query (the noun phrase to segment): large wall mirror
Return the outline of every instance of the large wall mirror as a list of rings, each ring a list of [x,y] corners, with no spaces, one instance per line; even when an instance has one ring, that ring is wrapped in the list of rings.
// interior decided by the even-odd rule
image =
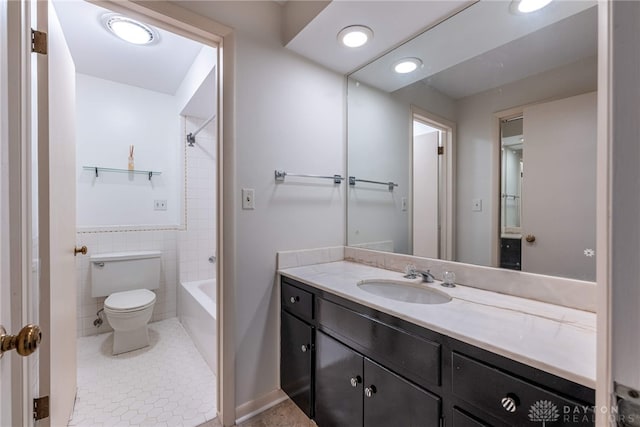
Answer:
[[[596,186],[597,5],[595,1],[553,1],[544,8],[528,14],[517,11],[518,2],[481,0],[348,76],[348,245],[570,278],[595,281]]]

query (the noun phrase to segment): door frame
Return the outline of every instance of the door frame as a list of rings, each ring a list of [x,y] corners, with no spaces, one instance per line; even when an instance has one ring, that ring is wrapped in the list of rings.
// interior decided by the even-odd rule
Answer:
[[[6,30],[7,41],[6,58],[6,80],[7,86],[3,103],[6,108],[6,133],[2,135],[2,153],[7,156],[7,172],[2,183],[3,203],[7,203],[7,209],[3,208],[2,217],[3,225],[9,227],[9,238],[2,241],[2,263],[9,269],[3,271],[2,283],[9,282],[10,321],[5,325],[8,333],[16,334],[18,329],[28,322],[26,309],[28,282],[27,252],[29,248],[27,227],[30,222],[28,199],[28,188],[30,167],[28,153],[30,142],[30,131],[27,113],[30,107],[28,74],[30,57],[29,40],[31,24],[28,3],[9,1],[5,2],[7,23]],[[24,425],[30,419],[28,362],[13,351],[2,357],[10,360],[5,366],[10,368],[11,386],[10,391],[11,425]]]

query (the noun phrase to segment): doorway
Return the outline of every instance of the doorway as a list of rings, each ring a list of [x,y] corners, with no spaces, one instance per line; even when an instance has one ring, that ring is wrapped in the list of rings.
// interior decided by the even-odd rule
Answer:
[[[452,202],[453,198],[451,189],[453,180],[452,169],[454,125],[446,120],[435,117],[431,114],[413,107],[412,119],[411,168],[412,172],[411,183],[412,204],[411,217],[411,238],[414,256],[453,260]]]
[[[218,123],[217,118],[219,49],[140,21],[143,36],[149,36],[149,42],[129,44],[117,37],[116,24],[133,19],[84,1],[54,1],[50,7],[55,11],[75,66],[76,208],[76,239],[78,247],[87,246],[87,253],[76,258],[77,291],[78,387],[74,411],[69,425],[94,425],[101,422],[111,423],[119,419],[138,424],[161,422],[198,425],[217,416],[216,276],[217,270],[217,214]],[[113,318],[104,311],[114,293],[100,291],[97,284],[96,259],[125,254],[134,257],[151,252],[159,253],[159,279],[142,287],[155,293],[148,331],[149,345],[121,352],[114,344]],[[209,316],[194,318],[198,307]]]

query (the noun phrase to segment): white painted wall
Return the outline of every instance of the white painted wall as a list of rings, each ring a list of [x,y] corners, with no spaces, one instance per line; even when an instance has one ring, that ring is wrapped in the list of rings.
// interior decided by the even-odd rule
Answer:
[[[344,77],[320,67],[284,49],[280,41],[281,6],[274,2],[249,1],[243,2],[217,2],[181,1],[179,5],[235,28],[235,93],[224,93],[235,98],[236,182],[235,229],[226,232],[236,237],[236,252],[235,283],[225,283],[227,289],[235,291],[236,367],[236,405],[246,404],[278,388],[278,294],[275,279],[276,251],[294,249],[341,245],[345,242],[345,183],[337,186],[330,181],[307,180],[288,178],[286,182],[277,184],[274,179],[274,169],[308,173],[345,175],[345,94]],[[240,210],[240,189],[246,187],[256,189],[256,210]]]
[[[180,125],[175,97],[81,74],[77,74],[77,223],[79,227],[135,225],[180,225],[182,176],[182,146],[176,142],[180,140]],[[97,166],[126,169],[129,145],[135,145],[135,169],[161,171],[162,175],[154,176],[150,182],[146,175],[132,175],[128,173],[101,173],[97,179],[92,171],[83,171],[82,166]],[[168,200],[167,211],[154,211],[154,201],[158,199]]]
[[[596,90],[596,59],[592,58],[547,72],[489,91],[459,100],[457,112],[458,133],[457,142],[457,176],[456,261],[482,265],[492,265],[492,238],[497,232],[492,221],[494,212],[498,207],[496,191],[498,187],[493,184],[492,175],[500,166],[494,163],[494,150],[498,144],[495,123],[494,112],[545,100],[563,98]],[[477,198],[482,199],[482,212],[472,212],[472,200]]]
[[[349,245],[357,245],[392,240],[394,253],[411,253],[409,215],[411,211],[410,162],[412,115],[409,104],[398,99],[387,93],[349,79],[348,94],[349,123],[348,130],[349,175],[362,179],[387,182],[392,181],[399,185],[390,192],[387,186],[377,184],[359,183],[348,188],[348,233],[347,240]],[[407,200],[407,210],[402,210],[402,198]]]
[[[189,69],[175,94],[177,109],[181,114],[189,114],[183,111],[192,101],[198,90],[204,82],[207,77],[216,65],[217,59],[217,53],[215,48],[204,45]],[[210,108],[215,107],[215,102],[211,101],[203,104],[206,111]]]

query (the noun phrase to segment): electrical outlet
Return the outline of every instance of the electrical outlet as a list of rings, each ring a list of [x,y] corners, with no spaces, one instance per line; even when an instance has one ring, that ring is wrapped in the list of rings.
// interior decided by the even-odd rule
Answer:
[[[161,211],[167,210],[167,200],[154,200],[154,210],[163,210]]]
[[[402,197],[401,202],[401,210],[404,211],[402,212],[407,211],[407,199],[406,197]]]
[[[478,199],[480,198],[476,199],[473,199],[472,202],[472,211],[477,212],[481,212],[482,210],[482,199]]]
[[[248,210],[252,210],[255,209],[255,190],[250,188],[243,188],[242,191],[242,209]]]

